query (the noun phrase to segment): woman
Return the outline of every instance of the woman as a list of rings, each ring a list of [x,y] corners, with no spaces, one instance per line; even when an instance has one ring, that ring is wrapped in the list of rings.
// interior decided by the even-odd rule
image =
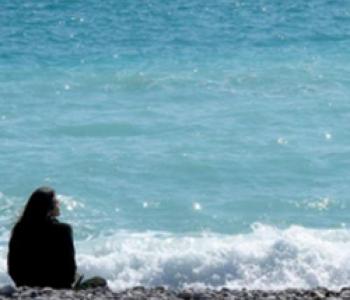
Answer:
[[[27,203],[21,216],[13,228],[9,244],[8,263],[8,271],[17,286],[22,286],[62,288],[71,288],[74,281],[76,272],[75,251],[73,241],[72,230],[69,224],[61,223],[56,219],[60,213],[58,200],[56,198],[55,191],[48,187],[41,187],[34,191]]]

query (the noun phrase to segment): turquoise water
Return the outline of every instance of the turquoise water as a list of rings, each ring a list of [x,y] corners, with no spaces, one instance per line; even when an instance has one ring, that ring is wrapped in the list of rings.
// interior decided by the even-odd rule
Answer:
[[[80,272],[104,275],[114,289],[137,285],[167,285],[173,287],[196,286],[269,288],[326,286],[335,288],[348,284],[350,279],[349,253],[350,241],[349,217],[350,209],[349,167],[350,67],[350,5],[340,1],[313,0],[307,1],[197,1],[41,1],[33,4],[5,0],[0,5],[0,242],[0,283],[10,282],[6,272],[6,254],[9,231],[30,193],[38,186],[49,185],[55,188],[62,202],[62,220],[73,224]]]

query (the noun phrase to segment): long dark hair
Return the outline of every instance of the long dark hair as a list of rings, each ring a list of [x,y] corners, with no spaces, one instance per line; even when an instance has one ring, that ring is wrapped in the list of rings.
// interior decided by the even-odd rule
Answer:
[[[27,203],[22,214],[17,222],[15,226],[20,223],[31,224],[37,223],[41,223],[48,220],[48,216],[50,211],[54,208],[55,204],[55,192],[52,188],[48,187],[40,187],[34,191],[27,202]]]

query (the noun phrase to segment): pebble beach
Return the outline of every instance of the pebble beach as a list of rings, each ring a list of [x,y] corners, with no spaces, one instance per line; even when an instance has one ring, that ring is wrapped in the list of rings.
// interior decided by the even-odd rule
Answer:
[[[303,299],[318,300],[325,299],[329,300],[342,299],[350,299],[350,287],[345,287],[339,290],[330,290],[321,287],[313,289],[295,289],[293,288],[281,290],[254,290],[242,289],[238,290],[223,288],[219,290],[206,289],[202,290],[187,289],[181,290],[174,290],[163,287],[146,288],[142,286],[132,288],[117,292],[113,292],[108,288],[99,288],[83,290],[56,290],[49,288],[44,288],[40,289],[23,287],[16,289],[10,286],[5,286],[0,291],[0,299],[35,299],[39,300],[50,299],[54,300],[63,299],[105,299],[128,300],[144,300],[148,299],[153,300],[201,300],[218,299],[237,300],[241,299],[248,300],[262,299],[271,300],[282,300]]]

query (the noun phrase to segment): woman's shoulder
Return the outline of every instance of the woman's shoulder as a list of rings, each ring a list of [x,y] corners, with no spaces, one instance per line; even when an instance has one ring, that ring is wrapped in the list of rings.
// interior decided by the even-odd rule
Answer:
[[[56,229],[54,230],[59,230],[61,232],[65,232],[72,233],[72,227],[71,225],[67,223],[61,222],[55,219],[55,220],[52,221],[52,226]]]

